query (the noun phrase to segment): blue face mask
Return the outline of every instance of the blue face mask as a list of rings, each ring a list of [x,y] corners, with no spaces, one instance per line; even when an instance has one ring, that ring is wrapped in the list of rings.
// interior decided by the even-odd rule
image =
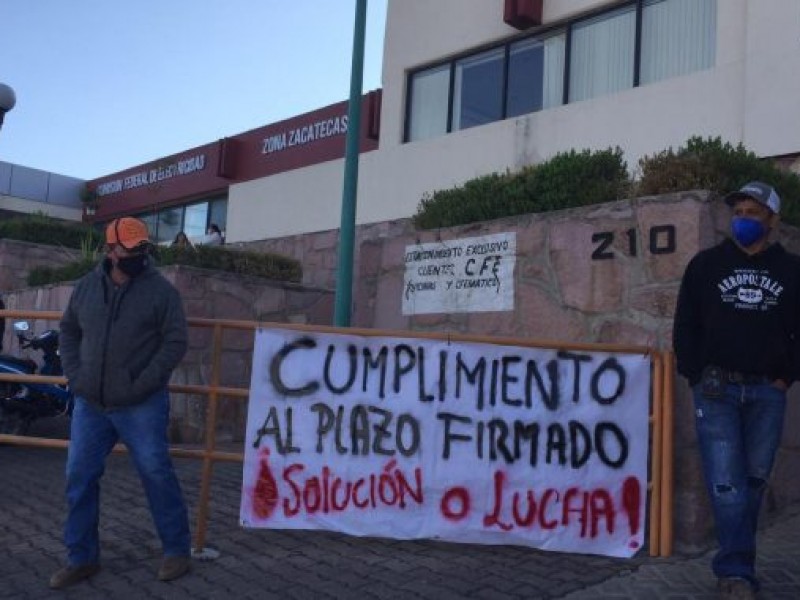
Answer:
[[[767,229],[760,220],[747,217],[735,217],[732,221],[731,228],[732,234],[735,240],[743,247],[748,247],[762,239],[767,233]]]

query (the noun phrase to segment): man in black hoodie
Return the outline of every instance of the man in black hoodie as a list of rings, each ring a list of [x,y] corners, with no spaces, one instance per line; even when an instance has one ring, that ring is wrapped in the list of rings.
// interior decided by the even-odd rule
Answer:
[[[169,454],[167,434],[169,419],[168,380],[187,349],[187,325],[179,293],[152,265],[147,227],[141,220],[128,217],[113,220],[106,229],[107,258],[77,283],[61,322],[60,349],[65,374],[75,397],[66,470],[68,511],[64,532],[69,564],[51,577],[50,587],[60,589],[90,577],[99,571],[99,483],[107,456],[118,441],[124,442],[141,479],[165,555],[157,576],[161,580],[172,580],[188,572],[190,564],[190,539],[187,511]]]
[[[719,550],[711,563],[723,597],[754,598],[759,586],[755,573],[757,519],[765,486],[781,439],[787,389],[797,377],[800,358],[800,258],[787,252],[780,244],[769,242],[769,234],[777,225],[781,202],[773,187],[754,181],[724,198],[733,211],[730,239],[698,253],[688,264],[679,293],[673,336],[678,370],[692,385],[697,433],[705,480],[714,515]]]

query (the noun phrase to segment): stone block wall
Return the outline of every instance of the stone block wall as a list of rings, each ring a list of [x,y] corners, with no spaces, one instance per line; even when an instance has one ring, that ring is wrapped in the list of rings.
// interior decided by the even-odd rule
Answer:
[[[297,259],[303,267],[303,284],[335,289],[338,254],[339,230],[327,230],[308,234],[299,234],[265,240],[232,243],[227,246],[258,252],[267,252],[279,254]],[[361,260],[369,261],[372,256],[369,252],[360,252],[363,244],[374,240],[390,239],[413,234],[414,230],[409,218],[357,226],[356,231],[354,265],[354,274],[359,274],[359,264]]]
[[[62,266],[75,261],[80,254],[77,250],[37,244],[21,241],[0,238],[0,293],[27,287],[27,276],[31,269],[42,266],[55,267]]]
[[[291,323],[331,325],[333,312],[333,295],[329,290],[182,266],[171,266],[161,269],[164,276],[172,282],[181,293],[187,315],[191,317],[269,323]],[[248,388],[250,380],[254,332],[250,330],[224,329],[222,343],[220,385]],[[190,327],[188,353],[173,375],[172,383],[210,385],[213,353],[213,336],[211,328]],[[172,398],[171,436],[174,443],[203,441],[206,425],[206,397],[201,395],[174,394]],[[64,311],[73,289],[73,283],[16,290],[4,293],[7,309]],[[222,398],[219,403],[217,438],[220,443],[231,442],[237,444],[243,440],[246,417],[246,399]],[[16,354],[18,350],[8,325],[4,345],[5,351]],[[36,332],[59,327],[57,322],[38,321],[31,324]]]
[[[690,192],[541,214],[533,214],[433,231],[416,231],[408,219],[362,226],[357,229],[353,325],[379,328],[448,331],[571,341],[627,343],[669,347],[671,340],[671,323],[678,286],[686,261],[701,247],[706,247],[721,237],[715,212],[706,192]],[[516,232],[515,310],[507,312],[442,313],[422,316],[404,316],[401,309],[406,247],[418,244],[508,232]],[[282,253],[302,261],[305,284],[335,287],[337,231],[328,231],[242,244],[247,249]],[[657,254],[651,252],[651,237]]]
[[[287,323],[331,325],[333,312],[333,295],[330,290],[181,266],[165,267],[162,271],[181,293],[188,316],[203,318],[250,321],[265,323]],[[232,387],[249,387],[251,372],[254,332],[250,330],[224,329],[220,365],[220,385]],[[172,382],[210,385],[213,354],[213,333],[211,329],[191,327],[188,353],[173,377]],[[173,438],[179,441],[190,442],[202,441],[204,435],[206,398],[200,396],[175,394],[173,400]],[[239,443],[243,440],[247,408],[246,399],[222,399],[219,405],[217,438],[221,442]]]
[[[594,342],[645,345],[664,350],[672,348],[672,323],[679,285],[686,264],[695,253],[722,240],[729,229],[730,210],[707,192],[691,191],[541,214],[525,215],[433,231],[415,231],[409,219],[357,227],[353,326],[386,329],[449,332],[572,342]],[[420,315],[402,315],[406,250],[414,245],[511,232],[516,234],[516,267],[513,274],[514,310],[499,312],[444,312]],[[691,397],[685,381],[676,374],[675,417],[675,484],[674,505],[677,549],[692,552],[710,545],[713,523],[702,481]],[[257,242],[254,249],[279,252],[295,257],[303,263],[305,281],[328,286],[335,286],[337,231]],[[800,471],[800,404],[790,400],[783,442],[765,503],[767,517],[791,503],[800,502],[800,483],[794,475]],[[800,253],[800,230],[781,226],[778,237],[789,250]],[[800,396],[799,385],[795,385],[789,396]]]

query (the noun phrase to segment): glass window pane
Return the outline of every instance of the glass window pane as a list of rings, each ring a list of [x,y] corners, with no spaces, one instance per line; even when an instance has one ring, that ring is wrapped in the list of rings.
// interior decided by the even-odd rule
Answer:
[[[502,97],[504,54],[503,49],[496,49],[457,61],[455,67],[455,82],[453,106],[453,129],[463,129],[502,119]]]
[[[642,84],[682,75],[711,67],[714,63],[716,43],[716,0],[647,0],[643,9],[640,79]]]
[[[157,225],[156,214],[152,212],[148,212],[143,214],[135,215],[134,216],[144,222],[147,226],[151,241],[155,242],[156,240]]]
[[[209,225],[213,223],[218,225],[224,236],[226,232],[228,200],[223,198],[224,199],[215,200],[210,202],[208,223]]]
[[[560,34],[543,40],[537,39],[526,40],[512,45],[510,49],[509,60],[507,116],[512,117],[562,104],[565,49],[565,34]]]
[[[208,213],[208,201],[186,206],[184,217],[184,231],[189,238],[200,237],[206,234]]]
[[[182,225],[183,207],[179,206],[165,209],[158,212],[158,224],[156,238],[157,242],[169,242],[173,241],[178,232],[182,230]]]
[[[543,43],[544,49],[543,99],[543,109],[562,105],[564,92],[564,76],[566,61],[566,34],[562,33],[545,39]]]
[[[635,7],[629,7],[580,22],[574,26],[572,36],[569,88],[569,98],[571,102],[600,96],[632,87],[633,81],[635,37]]]
[[[528,40],[511,46],[509,58],[508,93],[507,117],[511,117],[540,110],[542,106],[542,83],[544,67],[544,54],[542,42],[538,40]]]
[[[448,64],[414,74],[411,80],[411,94],[410,119],[408,134],[408,141],[425,139],[445,134],[447,130],[447,121],[450,74],[450,65]]]

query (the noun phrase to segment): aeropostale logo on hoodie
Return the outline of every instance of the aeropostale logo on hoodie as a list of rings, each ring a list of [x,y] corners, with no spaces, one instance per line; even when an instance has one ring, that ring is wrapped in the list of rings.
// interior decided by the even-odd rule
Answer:
[[[757,310],[766,311],[778,304],[780,295],[785,288],[781,283],[770,276],[768,271],[753,269],[735,269],[732,274],[723,278],[717,285],[721,295],[721,301],[725,304],[732,304],[737,310]]]

